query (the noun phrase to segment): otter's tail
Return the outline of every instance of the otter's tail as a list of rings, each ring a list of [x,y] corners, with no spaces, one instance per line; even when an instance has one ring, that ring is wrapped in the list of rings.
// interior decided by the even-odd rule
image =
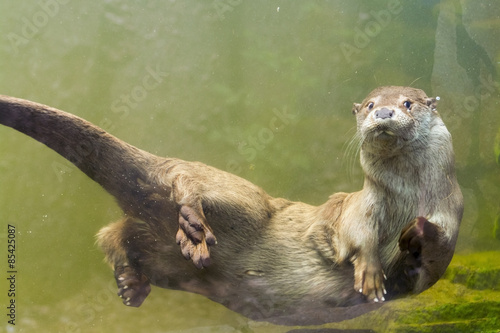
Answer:
[[[132,210],[144,194],[144,185],[150,184],[148,170],[157,162],[158,157],[141,150],[118,139],[92,124],[74,115],[40,104],[21,99],[0,95],[0,123],[13,128],[41,142],[57,152],[75,165],[92,179],[98,183],[117,199],[125,212]]]

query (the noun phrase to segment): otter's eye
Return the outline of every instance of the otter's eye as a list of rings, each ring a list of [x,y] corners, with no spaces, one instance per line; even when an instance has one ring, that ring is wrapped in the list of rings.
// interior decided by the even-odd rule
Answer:
[[[410,110],[411,106],[412,103],[409,101],[405,101],[403,104],[406,109]]]
[[[367,106],[368,110],[369,110],[373,109],[374,105],[373,101],[372,103],[371,101]]]

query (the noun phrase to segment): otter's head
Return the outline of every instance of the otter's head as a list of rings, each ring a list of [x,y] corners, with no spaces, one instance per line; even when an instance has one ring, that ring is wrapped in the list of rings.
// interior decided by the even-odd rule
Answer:
[[[418,145],[425,145],[426,138],[429,134],[434,120],[439,118],[436,108],[437,99],[428,97],[422,90],[410,87],[384,86],[373,90],[361,104],[355,103],[352,110],[357,118],[358,135],[361,139],[363,150],[378,153],[386,154],[390,152],[396,153],[407,148],[415,149]]]

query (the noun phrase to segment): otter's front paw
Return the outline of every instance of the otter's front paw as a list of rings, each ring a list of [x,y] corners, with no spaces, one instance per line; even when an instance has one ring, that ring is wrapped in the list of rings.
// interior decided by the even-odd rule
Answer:
[[[195,209],[186,205],[182,205],[179,211],[179,229],[176,236],[176,241],[181,247],[181,252],[186,259],[191,259],[197,268],[207,267],[210,263],[210,255],[209,246],[216,245],[216,239],[209,226],[201,209]]]
[[[373,302],[385,301],[384,295],[388,294],[384,286],[384,280],[387,279],[380,265],[380,264],[371,263],[357,259],[354,263],[355,269],[355,282],[354,286],[355,290],[365,295],[368,301]]]
[[[130,266],[119,266],[115,268],[115,278],[119,289],[118,292],[118,296],[123,299],[123,303],[128,306],[139,307],[150,293],[151,289],[148,278],[143,274],[138,272]]]
[[[422,265],[422,252],[424,244],[431,244],[437,242],[439,238],[440,232],[438,227],[424,217],[419,216],[413,220],[402,230],[399,242],[400,250],[409,254],[407,260],[410,267],[407,272],[413,274],[413,270],[419,271],[418,270]]]

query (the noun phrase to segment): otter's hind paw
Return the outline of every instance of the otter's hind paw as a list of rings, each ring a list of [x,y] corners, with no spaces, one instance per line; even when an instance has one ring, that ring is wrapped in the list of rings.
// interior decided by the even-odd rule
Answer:
[[[115,268],[115,278],[119,289],[117,294],[123,299],[123,303],[128,306],[139,307],[152,290],[148,278],[143,274],[138,272],[133,268],[129,266],[119,266]]]
[[[181,252],[186,259],[191,259],[197,268],[207,267],[210,263],[210,255],[209,246],[216,245],[216,239],[211,230],[201,209],[195,209],[186,205],[182,205],[179,211],[179,229],[176,236],[176,241],[181,247]]]

